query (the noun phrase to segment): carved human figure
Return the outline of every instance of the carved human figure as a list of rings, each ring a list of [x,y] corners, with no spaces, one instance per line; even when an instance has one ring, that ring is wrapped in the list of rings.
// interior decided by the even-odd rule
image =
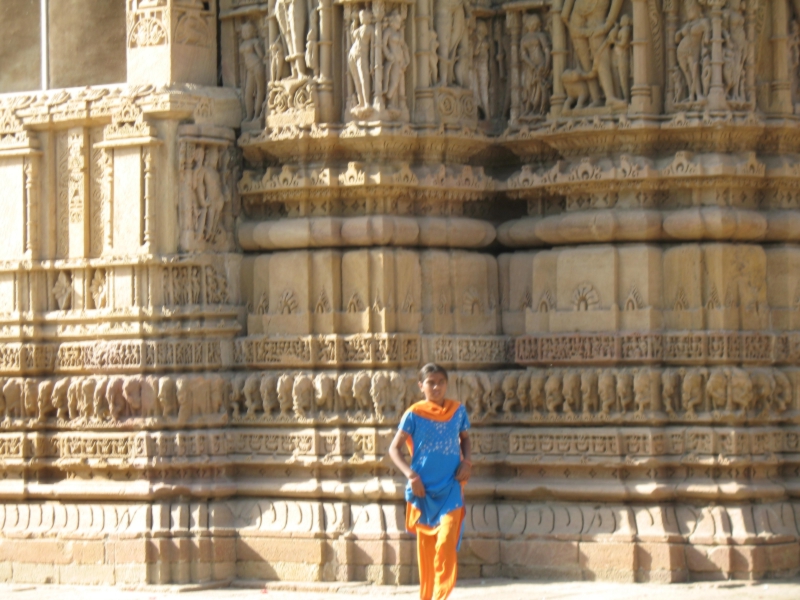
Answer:
[[[203,167],[203,179],[204,189],[207,196],[206,204],[207,208],[204,235],[205,241],[214,242],[217,238],[219,221],[226,201],[220,169],[220,151],[218,147],[212,145],[206,152]]]
[[[375,31],[372,12],[367,9],[359,11],[357,18],[353,20],[351,27],[351,46],[348,52],[348,69],[353,81],[356,97],[356,103],[354,110],[363,111],[370,107],[372,102],[371,87],[371,81],[373,70],[372,54],[374,45]]]
[[[191,189],[192,203],[192,225],[197,239],[201,240],[205,239],[205,229],[207,218],[209,204],[205,189],[204,173],[205,151],[204,146],[197,144],[192,152],[191,165],[191,170],[189,174],[189,180]],[[178,269],[175,274],[180,274],[182,270]]]
[[[434,25],[438,37],[439,49],[439,78],[442,86],[449,86],[455,82],[460,86],[464,85],[464,81],[456,81],[455,64],[458,57],[457,52],[467,32],[468,8],[464,0],[440,0],[435,3]]]
[[[793,98],[797,100],[798,94],[798,84],[800,84],[800,20],[795,19],[791,22],[788,42],[789,46],[789,53],[791,68],[791,75]]]
[[[283,45],[279,39],[273,42],[269,47],[270,67],[270,82],[276,82],[282,79],[285,63]]]
[[[521,103],[522,113],[526,115],[544,115],[549,108],[550,96],[549,92],[551,68],[551,44],[548,34],[541,30],[541,17],[537,14],[529,14],[524,16],[523,25],[524,32],[520,40],[519,56],[521,67]]]
[[[615,389],[616,385],[614,374],[610,371],[603,371],[598,378],[598,394],[601,405],[601,415],[608,417],[616,401]]]
[[[606,106],[621,105],[624,101],[616,96],[615,92],[611,50],[616,31],[612,31],[621,11],[623,0],[566,0],[562,9],[561,17],[568,29],[578,63],[583,72],[591,75],[587,82],[593,106],[602,106],[604,97]]]
[[[405,73],[411,62],[410,52],[402,31],[403,18],[399,12],[395,10],[388,18],[388,26],[383,30],[384,86],[383,92],[386,100],[387,109],[402,110],[405,106],[406,99],[405,78]]]
[[[731,8],[725,11],[723,17],[723,40],[724,44],[723,57],[723,78],[725,85],[727,97],[733,100],[744,100],[746,96],[745,89],[745,71],[747,48],[747,36],[745,28],[745,17],[742,13],[742,3],[738,0],[733,0]]]
[[[491,45],[488,24],[483,19],[476,22],[473,55],[473,73],[471,79],[474,94],[479,108],[482,113],[483,119],[488,120],[491,116],[489,100],[489,66]]]
[[[620,26],[617,32],[613,48],[620,88],[624,99],[626,103],[630,103],[630,72],[632,32],[631,18],[626,14],[620,18]]]
[[[310,10],[306,0],[276,0],[275,7],[275,13],[283,42],[286,52],[285,59],[290,65],[292,79],[300,79],[306,76],[307,71],[305,59],[305,47],[307,36],[307,22]]]
[[[439,45],[437,33],[432,28],[429,32],[429,48],[428,52],[430,75],[430,79],[432,84],[438,81],[439,77],[439,57],[438,53]]]
[[[684,99],[690,102],[703,99],[705,95],[701,89],[701,72],[703,53],[703,49],[708,47],[711,39],[712,29],[710,20],[703,15],[702,9],[696,0],[690,0],[686,5],[686,23],[675,33],[676,53],[677,61],[685,80],[688,96]]]
[[[108,420],[110,413],[107,400],[107,390],[109,382],[109,377],[99,377],[94,390],[93,401],[93,413],[96,418],[102,421]]]
[[[242,88],[245,104],[245,114],[246,120],[252,120],[261,116],[266,90],[266,75],[264,67],[264,52],[262,42],[253,23],[249,21],[245,21],[241,29],[241,41],[239,47],[239,51],[245,72],[245,80]]]

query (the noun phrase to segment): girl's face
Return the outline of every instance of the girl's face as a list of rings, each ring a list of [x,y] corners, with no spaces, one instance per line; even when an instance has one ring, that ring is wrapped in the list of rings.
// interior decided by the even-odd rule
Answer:
[[[418,383],[420,389],[424,395],[426,400],[434,402],[438,404],[442,404],[445,398],[447,387],[447,378],[441,373],[436,372],[427,376],[424,381]]]

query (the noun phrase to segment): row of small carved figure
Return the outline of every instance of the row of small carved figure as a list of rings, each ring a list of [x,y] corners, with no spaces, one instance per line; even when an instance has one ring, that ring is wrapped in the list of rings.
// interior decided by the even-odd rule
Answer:
[[[160,418],[183,424],[195,418],[230,417],[235,421],[264,420],[283,422],[342,419],[351,422],[396,422],[406,408],[421,397],[414,371],[379,371],[347,372],[298,372],[276,371],[198,375],[77,376],[54,379],[0,378],[0,418],[45,421],[51,418],[78,423],[118,422],[131,418]],[[737,367],[664,369],[641,367],[625,369],[535,369],[493,372],[459,372],[451,374],[449,396],[463,401],[473,422],[480,423],[493,419],[585,417],[640,417],[655,411],[674,417],[694,418],[698,413],[781,415],[793,402],[793,384],[787,372],[771,368],[742,369]]]
[[[787,374],[777,369],[768,368],[748,369],[728,367],[724,368],[687,368],[665,369],[647,368],[625,369],[535,369],[492,375],[485,373],[462,374],[460,380],[461,397],[467,407],[471,420],[479,422],[499,413],[508,419],[522,412],[536,415],[597,416],[607,418],[616,415],[644,416],[648,412],[659,410],[672,417],[694,418],[698,412],[745,415],[749,410],[761,414],[779,414],[785,412],[792,402],[792,382]]]

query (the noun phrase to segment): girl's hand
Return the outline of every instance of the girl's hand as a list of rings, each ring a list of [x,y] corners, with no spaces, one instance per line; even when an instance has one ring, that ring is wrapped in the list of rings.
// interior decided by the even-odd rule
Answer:
[[[417,497],[424,498],[426,494],[425,489],[422,483],[421,479],[417,473],[413,473],[409,480],[410,481],[413,494]]]
[[[465,482],[470,478],[471,474],[471,469],[472,463],[466,460],[462,460],[456,472],[455,479],[460,482]]]

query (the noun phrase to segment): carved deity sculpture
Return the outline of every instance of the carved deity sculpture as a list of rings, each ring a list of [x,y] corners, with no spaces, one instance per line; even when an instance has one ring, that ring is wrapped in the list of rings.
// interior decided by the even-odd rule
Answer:
[[[551,54],[552,50],[549,36],[541,30],[541,18],[536,14],[525,15],[524,22],[524,33],[521,38],[519,54],[521,63],[521,96],[522,114],[527,115],[544,115],[549,108],[551,63]]]
[[[300,79],[306,77],[307,72],[306,57],[306,41],[309,11],[307,0],[276,0],[275,9],[278,25],[283,41],[285,52],[285,60],[291,66],[291,79]]]
[[[242,25],[241,34],[242,40],[239,46],[239,51],[245,71],[245,79],[242,87],[245,104],[246,120],[252,120],[261,116],[266,90],[266,76],[264,68],[264,52],[261,39],[258,37],[256,29],[252,22],[247,21]]]
[[[218,234],[220,218],[226,201],[226,197],[219,168],[220,150],[214,146],[207,148],[199,145],[194,149],[193,160],[193,165],[190,181],[194,200],[193,221],[196,239],[211,243],[216,241]]]
[[[456,76],[456,62],[461,58],[460,54],[463,48],[462,41],[468,42],[467,35],[468,7],[464,0],[439,0],[435,5],[434,22],[439,44],[439,76],[441,85],[448,86],[454,83],[464,88],[466,81]]]
[[[685,81],[685,88],[689,94],[683,99],[690,102],[703,99],[708,92],[701,89],[701,77],[703,69],[703,61],[704,51],[709,52],[712,30],[710,19],[704,16],[701,7],[694,1],[689,1],[686,6],[686,21],[682,28],[675,35],[677,61]]]
[[[631,44],[633,35],[631,21],[629,15],[623,15],[620,19],[620,25],[614,43],[614,58],[618,75],[618,80],[623,98],[629,104],[631,91],[630,84]]]
[[[352,42],[348,54],[348,68],[353,81],[356,97],[356,104],[352,111],[359,116],[371,111],[372,96],[371,94],[372,60],[375,35],[375,29],[373,23],[373,14],[369,9],[359,11],[357,19],[353,19],[351,36]]]
[[[405,78],[405,73],[411,61],[410,51],[405,41],[402,30],[403,18],[399,12],[395,11],[388,17],[388,26],[383,30],[384,84],[383,92],[386,99],[386,107],[391,110],[402,110],[405,106],[406,99]]]
[[[741,5],[738,0],[734,0],[731,9],[725,11],[724,16],[723,38],[724,42],[723,59],[723,77],[725,84],[726,94],[729,99],[737,101],[746,101],[746,89],[745,66],[747,54],[747,35],[745,29],[745,18],[741,11]]]
[[[625,101],[617,97],[612,66],[612,48],[619,29],[615,25],[622,7],[622,0],[566,0],[560,16],[568,28],[580,70],[586,78],[586,82],[593,106],[602,106],[604,100],[606,106],[624,105]]]
[[[473,51],[473,74],[471,79],[476,100],[478,101],[478,106],[482,111],[484,120],[491,118],[489,99],[489,69],[490,51],[491,45],[489,37],[489,31],[487,23],[482,20],[477,22],[475,32],[475,41]]]

